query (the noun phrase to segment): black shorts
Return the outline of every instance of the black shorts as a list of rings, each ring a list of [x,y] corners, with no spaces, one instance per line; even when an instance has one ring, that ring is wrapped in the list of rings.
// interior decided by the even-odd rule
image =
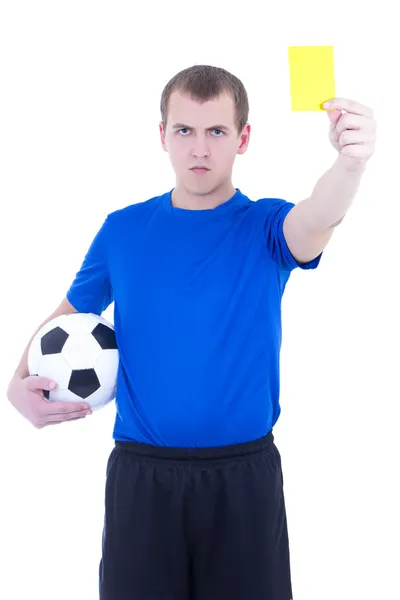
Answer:
[[[288,533],[283,486],[281,458],[271,432],[260,440],[225,447],[195,449],[159,447],[133,442],[116,442],[107,463],[105,498],[105,517],[99,575],[100,600],[292,600]]]

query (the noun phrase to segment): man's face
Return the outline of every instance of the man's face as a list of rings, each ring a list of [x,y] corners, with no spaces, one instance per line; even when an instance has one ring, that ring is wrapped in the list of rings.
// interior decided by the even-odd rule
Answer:
[[[240,135],[236,128],[234,103],[232,98],[227,94],[201,104],[178,92],[174,92],[170,98],[166,130],[160,122],[160,135],[163,149],[168,153],[176,175],[178,186],[184,188],[188,193],[196,195],[204,195],[209,194],[230,182],[234,161],[237,154],[243,154],[246,150],[249,142],[250,132],[250,125],[246,125]],[[193,170],[197,166],[205,167],[209,170],[198,171]]]

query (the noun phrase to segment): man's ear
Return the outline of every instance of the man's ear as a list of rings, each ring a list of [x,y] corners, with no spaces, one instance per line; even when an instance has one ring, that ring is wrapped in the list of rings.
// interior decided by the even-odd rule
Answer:
[[[162,120],[159,124],[160,139],[161,141],[162,147],[165,152],[167,152],[167,150],[165,140],[165,133],[164,124]]]

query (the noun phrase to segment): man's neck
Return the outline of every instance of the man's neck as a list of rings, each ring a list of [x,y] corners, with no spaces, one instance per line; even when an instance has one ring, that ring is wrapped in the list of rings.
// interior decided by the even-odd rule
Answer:
[[[212,209],[222,204],[227,201],[236,193],[236,189],[230,181],[228,184],[223,187],[212,190],[208,193],[203,194],[199,193],[192,193],[178,185],[172,190],[171,201],[174,207],[189,210],[201,210]]]

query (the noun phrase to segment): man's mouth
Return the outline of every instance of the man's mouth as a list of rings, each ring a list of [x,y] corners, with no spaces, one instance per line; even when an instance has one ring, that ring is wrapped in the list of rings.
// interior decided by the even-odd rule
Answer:
[[[206,167],[202,166],[198,166],[190,169],[191,170],[196,173],[204,173],[210,170]]]

